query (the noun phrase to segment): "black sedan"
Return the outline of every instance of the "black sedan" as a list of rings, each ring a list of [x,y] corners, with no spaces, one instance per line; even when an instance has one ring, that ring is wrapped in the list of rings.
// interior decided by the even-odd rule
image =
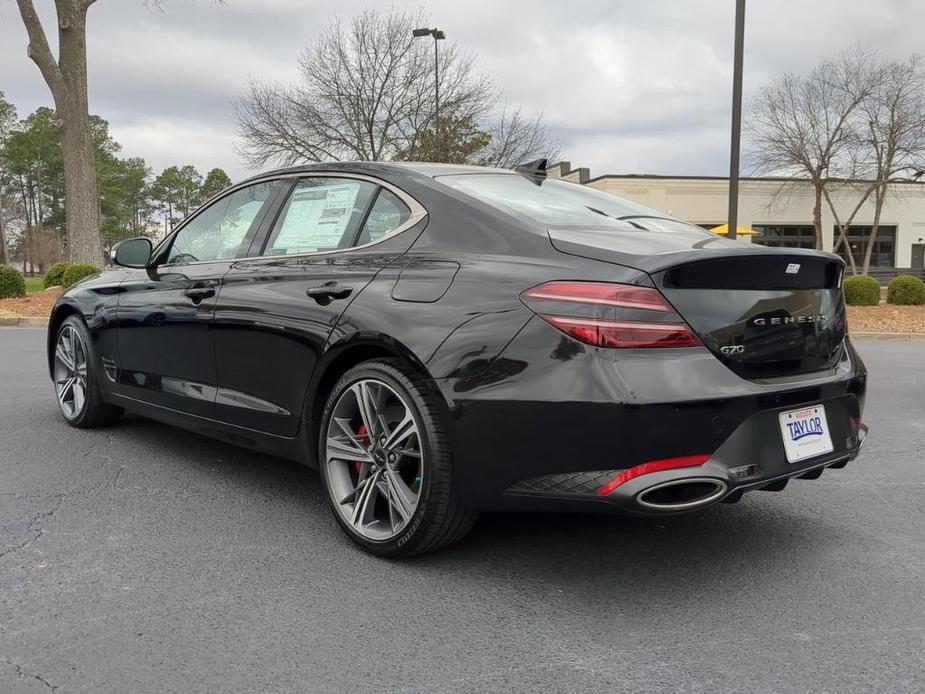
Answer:
[[[834,254],[733,242],[654,210],[578,184],[547,179],[541,162],[515,171],[431,164],[339,163],[277,170],[233,186],[208,201],[155,247],[145,238],[123,242],[114,252],[116,268],[67,290],[53,310],[48,335],[49,365],[63,418],[77,428],[114,424],[125,410],[319,468],[335,518],[353,540],[377,555],[411,555],[449,544],[466,534],[481,509],[613,510],[654,516],[738,501],[746,490],[781,490],[791,478],[817,478],[825,468],[840,468],[856,456],[867,427],[861,422],[867,371],[848,339],[842,290],[843,262]]]

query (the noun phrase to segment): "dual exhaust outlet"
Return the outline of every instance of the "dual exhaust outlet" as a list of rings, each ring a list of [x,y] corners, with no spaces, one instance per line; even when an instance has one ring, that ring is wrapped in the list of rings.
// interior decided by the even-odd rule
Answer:
[[[725,481],[716,477],[692,476],[666,480],[644,488],[634,494],[631,492],[623,496],[623,505],[634,504],[639,508],[651,511],[671,512],[690,510],[707,506],[726,497],[730,485]],[[817,479],[827,467],[837,468],[845,466],[851,457],[846,456],[835,461],[787,476],[775,478],[750,487],[772,492],[782,490],[791,478]],[[757,464],[729,469],[733,473],[740,471],[750,473],[746,476],[753,478],[758,472]],[[732,503],[738,501],[744,490],[740,488],[723,500]]]
[[[727,491],[727,484],[720,479],[704,477],[688,477],[660,483],[647,488],[635,495],[635,502],[646,509],[665,512],[689,510],[708,505],[720,499]]]

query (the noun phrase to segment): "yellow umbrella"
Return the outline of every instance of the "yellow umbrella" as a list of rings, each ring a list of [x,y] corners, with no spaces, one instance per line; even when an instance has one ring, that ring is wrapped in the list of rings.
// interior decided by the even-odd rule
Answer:
[[[752,236],[759,235],[759,233],[749,228],[738,226],[736,226],[736,236]],[[726,236],[728,235],[728,224],[723,224],[712,228],[710,230],[717,235]]]

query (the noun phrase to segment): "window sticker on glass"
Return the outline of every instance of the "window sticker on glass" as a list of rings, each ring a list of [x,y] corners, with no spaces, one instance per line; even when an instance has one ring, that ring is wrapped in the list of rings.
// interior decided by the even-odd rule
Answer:
[[[335,180],[318,183],[317,179],[303,181],[296,187],[271,240],[271,249],[274,253],[291,254],[335,249],[340,247],[353,218],[364,182]]]

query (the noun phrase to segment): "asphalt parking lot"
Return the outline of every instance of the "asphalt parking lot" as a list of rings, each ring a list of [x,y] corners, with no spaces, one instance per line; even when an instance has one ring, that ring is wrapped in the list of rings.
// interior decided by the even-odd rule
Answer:
[[[720,505],[697,515],[658,520],[532,515],[489,515],[463,543],[447,551],[398,564],[367,557],[344,539],[325,506],[316,474],[295,464],[264,457],[137,418],[109,430],[77,431],[59,419],[43,360],[43,329],[0,328],[0,692],[628,692],[925,692],[925,341],[858,340],[872,375],[866,417],[872,432],[861,459],[816,481],[795,481],[782,493],[753,493],[736,505]]]

